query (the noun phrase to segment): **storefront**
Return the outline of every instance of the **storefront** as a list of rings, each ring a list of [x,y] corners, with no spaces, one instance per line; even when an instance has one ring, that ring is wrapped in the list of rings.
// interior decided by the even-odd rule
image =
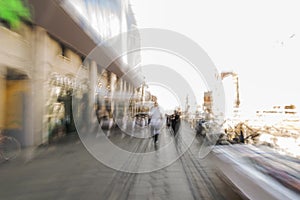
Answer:
[[[28,106],[29,98],[28,94],[30,83],[28,77],[25,73],[10,67],[2,67],[0,82],[0,128],[3,130],[4,134],[9,135],[15,137],[23,146],[26,142],[26,138],[25,134],[27,126],[28,116],[30,111]]]
[[[87,93],[87,87],[86,82],[81,82],[75,79],[74,75],[69,74],[65,75],[57,73],[53,73],[49,79],[49,93],[50,95],[47,104],[47,112],[46,116],[48,124],[48,132],[49,142],[56,140],[56,139],[68,134],[76,134],[76,129],[74,119],[74,117],[78,117],[81,116],[83,111],[79,109],[75,109],[75,112],[72,110],[77,107],[72,108],[72,103],[74,99],[78,103],[78,99],[83,99],[84,93]]]

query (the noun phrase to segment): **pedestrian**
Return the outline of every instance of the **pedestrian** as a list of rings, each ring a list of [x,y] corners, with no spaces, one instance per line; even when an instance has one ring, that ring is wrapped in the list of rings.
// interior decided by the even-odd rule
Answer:
[[[105,127],[105,128],[109,127],[108,122],[109,118],[109,114],[105,107],[103,105],[99,111],[98,110],[99,121],[99,125],[101,129]]]
[[[160,129],[162,124],[162,114],[159,107],[157,102],[155,102],[153,107],[151,108],[150,113],[151,121],[150,119],[151,132],[154,139],[154,143],[157,144],[158,142],[158,137],[160,133]]]
[[[171,116],[166,114],[166,126],[169,128],[171,125],[171,118],[170,120]]]
[[[244,135],[242,129],[240,132],[239,139],[240,143],[245,143]]]
[[[172,128],[174,135],[174,137],[177,133],[179,129],[180,125],[180,117],[179,113],[175,110],[174,109],[174,114],[173,114],[171,122]]]

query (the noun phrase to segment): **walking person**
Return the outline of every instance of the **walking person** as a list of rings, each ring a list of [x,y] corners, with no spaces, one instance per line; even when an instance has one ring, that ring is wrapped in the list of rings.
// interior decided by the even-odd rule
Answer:
[[[174,114],[172,115],[171,124],[174,135],[174,137],[177,133],[179,129],[180,125],[180,116],[178,111],[174,110]]]
[[[158,142],[158,137],[160,133],[160,130],[162,122],[162,114],[159,107],[157,102],[155,102],[153,107],[151,108],[150,113],[150,119],[151,117],[150,123],[152,136],[154,137],[154,143],[157,144]]]

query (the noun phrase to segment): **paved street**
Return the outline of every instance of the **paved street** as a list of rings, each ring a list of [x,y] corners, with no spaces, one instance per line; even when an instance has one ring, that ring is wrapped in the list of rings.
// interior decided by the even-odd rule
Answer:
[[[196,156],[197,150],[201,144],[201,138],[196,139],[188,150],[178,159],[170,165],[159,170],[146,173],[128,173],[115,170],[107,167],[93,157],[85,148],[81,141],[75,136],[69,136],[62,141],[55,144],[33,150],[27,149],[15,160],[1,164],[0,169],[1,176],[0,183],[0,195],[1,199],[107,199],[241,199],[231,186],[224,182],[217,170],[210,153],[205,159],[200,159]],[[155,148],[152,138],[140,139],[124,134],[118,129],[111,130],[109,137],[110,141],[122,148],[132,152],[150,152],[157,151],[167,144],[171,145],[171,154],[178,154],[183,153],[184,137],[191,137],[193,133],[186,127],[181,129],[178,137],[175,142],[169,142],[175,139],[168,129],[164,129],[161,133],[158,146]],[[138,167],[142,161],[154,167],[158,164],[154,161],[129,160],[128,165]],[[96,141],[102,138],[95,136],[94,140]]]

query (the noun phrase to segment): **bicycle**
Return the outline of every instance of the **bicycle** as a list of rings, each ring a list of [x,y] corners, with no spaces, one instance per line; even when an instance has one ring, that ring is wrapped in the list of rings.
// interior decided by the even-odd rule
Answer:
[[[17,139],[16,139],[13,137],[9,136],[5,136],[0,129],[0,163],[11,160],[15,159],[19,154],[21,150],[21,146]]]

